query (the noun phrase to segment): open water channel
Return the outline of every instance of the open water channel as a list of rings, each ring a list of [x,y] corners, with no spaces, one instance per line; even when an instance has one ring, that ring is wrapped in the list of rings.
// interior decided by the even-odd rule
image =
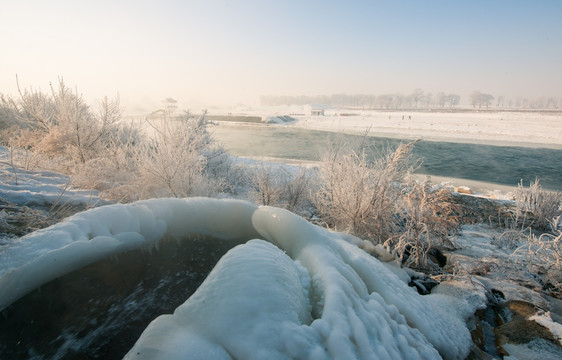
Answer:
[[[421,141],[416,144],[413,152],[416,157],[421,158],[423,162],[417,173],[449,178],[456,178],[511,186],[515,186],[521,181],[527,186],[538,177],[544,189],[562,191],[562,150],[512,146],[500,146],[447,142]],[[340,137],[349,142],[359,141],[361,136],[280,126],[229,124],[216,126],[211,129],[215,138],[233,155],[256,158],[262,157],[297,160],[314,161],[319,160],[319,155]],[[393,138],[368,137],[367,141],[370,146],[373,155],[389,147],[394,148],[400,143],[410,141]]]

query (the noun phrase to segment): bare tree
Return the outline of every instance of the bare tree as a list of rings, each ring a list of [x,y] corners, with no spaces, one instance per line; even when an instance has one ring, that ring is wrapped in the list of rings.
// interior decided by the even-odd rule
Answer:
[[[497,98],[496,107],[502,107],[504,106],[504,102],[505,98],[504,96],[498,96]]]
[[[418,88],[417,87],[409,96],[411,97],[412,101],[414,104],[415,108],[417,108],[419,103],[423,100],[424,92],[422,89]]]
[[[479,106],[477,107],[482,108],[483,105],[484,106],[488,109],[492,102],[494,98],[492,95],[479,92],[480,91],[474,91],[470,96],[470,102],[473,107]]]
[[[447,96],[444,92],[440,92],[436,94],[434,98],[435,104],[437,106],[441,108],[444,108],[446,103],[447,103]]]
[[[452,108],[456,106],[460,103],[460,96],[456,94],[450,94],[446,96],[446,103],[448,103],[450,108]]]

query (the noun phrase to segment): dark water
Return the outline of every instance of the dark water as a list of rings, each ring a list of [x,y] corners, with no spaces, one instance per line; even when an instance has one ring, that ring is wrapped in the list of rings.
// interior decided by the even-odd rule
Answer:
[[[247,240],[233,241],[201,236],[178,240],[162,239],[158,249],[129,251],[109,259],[101,260],[52,281],[15,302],[0,314],[0,360],[32,359],[121,359],[130,349],[150,322],[158,316],[171,313],[194,293],[221,257],[230,249]]]
[[[498,146],[444,142],[422,141],[416,144],[413,154],[424,161],[417,173],[465,179],[515,186],[522,180],[524,185],[528,186],[530,182],[538,178],[544,189],[562,191],[562,150],[508,146]],[[253,157],[267,157],[315,161],[326,148],[342,136],[346,142],[356,142],[361,140],[360,136],[340,134],[329,132],[271,126],[219,126],[212,129],[215,138],[225,146],[233,155]],[[388,147],[394,148],[406,140],[389,138],[369,137],[367,141],[375,153],[382,151]]]

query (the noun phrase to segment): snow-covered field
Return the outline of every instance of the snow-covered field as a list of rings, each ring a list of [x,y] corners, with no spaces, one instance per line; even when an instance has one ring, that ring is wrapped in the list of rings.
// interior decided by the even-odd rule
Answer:
[[[310,116],[304,117],[293,126],[319,130],[326,128],[360,133],[369,127],[372,134],[429,140],[434,140],[479,143],[498,145],[516,144],[528,146],[545,146],[557,148],[562,148],[562,116],[507,112],[487,113],[416,113],[399,112],[379,113],[366,112],[358,116],[345,117],[334,115],[324,118]]]
[[[387,111],[332,109],[325,110],[325,116],[310,116],[310,109],[305,106],[281,106],[267,108],[211,109],[210,113],[250,115],[265,118],[273,116],[290,115],[298,121],[285,125],[308,129],[363,134],[368,128],[370,135],[376,136],[445,141],[478,143],[496,145],[513,145],[562,149],[562,114],[558,113],[482,111],[478,112],[443,112],[435,111],[427,112],[405,111]]]

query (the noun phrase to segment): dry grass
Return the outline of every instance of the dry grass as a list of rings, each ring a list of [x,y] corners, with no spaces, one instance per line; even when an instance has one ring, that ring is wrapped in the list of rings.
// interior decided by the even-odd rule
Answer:
[[[521,181],[514,195],[517,202],[517,209],[520,214],[518,216],[522,218],[528,218],[530,222],[529,226],[536,230],[545,231],[550,229],[552,219],[559,216],[562,212],[562,192],[556,192],[543,190],[538,179],[534,182],[531,182],[528,188],[524,187]]]
[[[402,215],[402,225],[399,232],[385,242],[386,247],[391,247],[405,265],[418,268],[430,268],[436,266],[428,261],[428,255],[433,246],[445,243],[449,235],[458,228],[460,220],[458,215],[460,210],[458,206],[454,201],[450,192],[444,189],[432,189],[429,179],[419,183],[415,183],[411,186],[404,189],[400,198],[399,209]]]
[[[550,226],[553,230],[552,233],[543,233],[539,235],[530,228],[521,231],[521,237],[525,240],[524,244],[517,248],[512,255],[512,259],[526,265],[529,271],[541,275],[545,275],[547,280],[556,291],[562,291],[562,240],[561,217],[559,216],[550,221]]]

